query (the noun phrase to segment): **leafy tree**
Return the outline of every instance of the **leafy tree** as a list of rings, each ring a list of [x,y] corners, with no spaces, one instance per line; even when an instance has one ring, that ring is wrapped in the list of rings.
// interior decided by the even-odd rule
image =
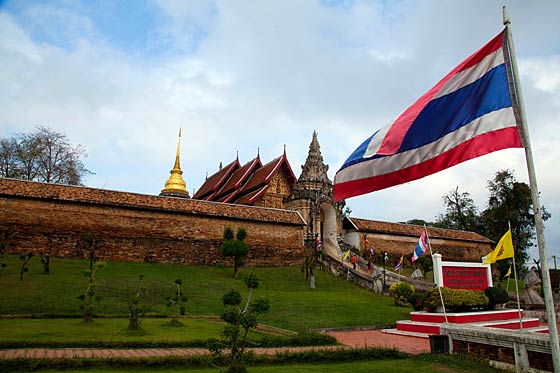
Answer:
[[[525,265],[529,258],[528,249],[534,245],[533,240],[535,236],[535,222],[530,187],[525,183],[517,181],[512,171],[508,170],[500,170],[495,175],[494,179],[488,182],[488,188],[490,192],[488,207],[482,214],[485,235],[496,242],[504,235],[508,228],[508,221],[511,225],[512,236],[515,252],[516,267],[520,271]],[[509,266],[509,260],[496,261],[500,273],[506,273]],[[543,206],[541,214],[543,221],[548,220],[551,216]]]
[[[96,288],[95,277],[98,271],[99,271],[105,267],[105,262],[99,261],[94,263],[93,268],[85,270],[84,276],[88,278],[87,287],[83,294],[79,294],[78,298],[81,302],[80,306],[79,306],[83,313],[83,319],[85,323],[91,323],[93,320],[95,308],[98,302],[102,299],[97,293]]]
[[[424,225],[428,226],[432,226],[434,224],[426,221],[422,219],[412,219],[402,223],[404,224],[408,224],[413,225],[424,226]]]
[[[315,281],[314,270],[317,266],[317,265],[321,263],[323,252],[322,250],[312,250],[305,258],[301,270],[304,274],[305,279],[309,279],[310,287],[311,289],[315,289]]]
[[[79,249],[83,251],[87,251],[88,256],[89,260],[89,269],[92,270],[95,262],[97,261],[97,258],[101,245],[104,241],[100,239],[94,235],[90,233],[86,233],[81,236],[80,242],[78,244]]]
[[[480,215],[474,201],[468,192],[459,192],[459,188],[458,185],[455,189],[450,191],[442,197],[442,201],[446,208],[446,212],[439,215],[436,221],[436,225],[443,228],[477,232],[480,231]]]
[[[20,257],[19,258],[22,263],[20,269],[20,280],[23,280],[24,274],[29,271],[28,265],[30,261],[33,256],[33,252],[29,252],[25,255],[20,255]]]
[[[43,266],[43,273],[46,274],[50,274],[50,263],[53,243],[52,242],[52,237],[48,236],[46,237],[47,241],[47,250],[44,254],[44,252],[40,252],[40,259]]]
[[[260,314],[268,311],[270,307],[269,300],[259,299],[251,303],[253,289],[258,288],[260,281],[258,277],[253,273],[244,279],[249,292],[245,305],[241,310],[242,297],[239,292],[233,289],[223,295],[222,300],[225,309],[220,318],[228,324],[224,329],[222,334],[225,343],[230,350],[228,361],[229,367],[228,372],[233,372],[238,373],[247,371],[243,363],[243,355],[248,344],[247,338],[249,331],[258,325],[257,316]],[[213,353],[217,355],[221,355],[222,347],[219,343],[215,343],[210,348]]]
[[[223,237],[224,240],[221,246],[221,255],[227,257],[233,257],[234,261],[234,278],[237,278],[239,268],[244,265],[244,259],[249,252],[250,248],[248,244],[244,242],[247,236],[246,230],[242,227],[238,228],[236,235],[234,240],[234,234],[232,228],[226,226]]]
[[[432,259],[429,253],[426,253],[428,254],[419,257],[415,262],[415,263],[420,269],[423,272],[424,278],[426,278],[427,271],[428,272],[433,270],[433,264]]]
[[[93,173],[85,167],[82,161],[87,155],[83,145],[71,145],[65,134],[57,132],[45,126],[36,126],[33,132],[27,133],[20,133],[10,138],[0,139],[0,177],[5,177],[44,182],[74,185],[82,185],[83,177]]]
[[[138,288],[132,297],[129,303],[129,318],[128,331],[136,331],[141,329],[141,323],[140,316],[144,313],[145,306],[142,302],[147,288],[143,284],[143,280],[144,276],[142,273],[139,278],[139,284]]]
[[[184,295],[181,288],[182,284],[182,279],[177,279],[174,281],[175,287],[175,291],[173,296],[167,298],[167,306],[171,311],[172,320],[170,322],[171,325],[182,325],[177,319],[179,314],[184,315],[185,313],[185,308],[184,304],[188,299],[186,295]]]

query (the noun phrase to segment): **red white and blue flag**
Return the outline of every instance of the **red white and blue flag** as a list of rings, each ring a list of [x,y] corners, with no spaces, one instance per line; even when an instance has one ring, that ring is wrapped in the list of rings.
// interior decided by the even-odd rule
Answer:
[[[412,262],[414,262],[426,252],[430,251],[430,248],[427,235],[425,230],[424,228],[420,237],[417,245],[414,251],[412,259]]]
[[[402,255],[399,261],[395,267],[394,269],[395,271],[399,271],[401,269],[403,261],[403,257]]]
[[[505,35],[503,31],[478,51],[461,63],[389,125],[375,132],[354,151],[336,174],[333,193],[336,201],[391,187],[430,175],[463,162],[501,149],[522,147],[509,89],[503,46]]]

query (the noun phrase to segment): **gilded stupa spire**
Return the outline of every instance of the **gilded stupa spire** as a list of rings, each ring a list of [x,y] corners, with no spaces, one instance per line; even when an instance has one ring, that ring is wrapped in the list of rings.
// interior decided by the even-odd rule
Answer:
[[[181,134],[182,130],[180,126],[179,136],[176,154],[175,161],[173,168],[170,172],[170,176],[166,182],[165,185],[160,194],[162,196],[173,196],[177,197],[190,198],[189,193],[186,188],[186,184],[182,176],[183,173],[180,167],[180,152]]]

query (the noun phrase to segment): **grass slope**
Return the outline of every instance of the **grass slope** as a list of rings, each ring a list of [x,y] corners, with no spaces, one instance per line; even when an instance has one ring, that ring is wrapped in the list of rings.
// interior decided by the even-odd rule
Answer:
[[[298,268],[243,268],[237,280],[232,278],[233,269],[224,267],[192,266],[121,262],[108,262],[107,267],[97,274],[97,289],[102,298],[98,307],[99,314],[127,315],[129,300],[137,288],[140,274],[144,274],[144,285],[148,288],[145,299],[146,313],[167,314],[166,298],[174,295],[174,280],[180,277],[183,281],[183,291],[189,299],[186,305],[186,315],[219,315],[222,310],[221,296],[231,288],[239,290],[242,295],[247,295],[243,277],[253,270],[261,279],[261,285],[254,293],[254,297],[268,299],[271,304],[270,312],[261,317],[262,323],[299,332],[312,328],[343,327],[383,324],[392,324],[401,319],[407,319],[411,309],[394,306],[391,298],[373,293],[326,273],[318,271],[316,275],[317,289],[311,290]],[[51,259],[51,275],[43,274],[39,258],[34,257],[29,264],[29,270],[22,281],[19,280],[19,256],[8,255],[1,260],[8,265],[0,274],[0,314],[9,315],[27,314],[60,315],[80,315],[78,297],[85,289],[88,283],[84,273],[88,266],[88,261],[56,258]]]

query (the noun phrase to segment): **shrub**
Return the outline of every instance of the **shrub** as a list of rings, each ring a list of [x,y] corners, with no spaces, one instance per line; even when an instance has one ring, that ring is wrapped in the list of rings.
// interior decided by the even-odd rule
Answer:
[[[496,304],[498,304],[507,303],[509,300],[509,296],[506,290],[500,287],[487,287],[489,288],[485,289],[484,294],[488,297],[489,301],[489,307],[490,309],[494,309]]]
[[[415,291],[414,287],[410,284],[405,282],[399,282],[390,286],[389,292],[394,301],[395,305],[405,306],[409,305],[408,299]]]
[[[489,299],[482,291],[461,289],[453,289],[442,287],[441,291],[446,310],[454,312],[464,312],[488,307]],[[437,286],[436,288],[431,289],[426,300],[426,308],[430,311],[436,310],[436,308],[442,306]]]
[[[425,308],[425,304],[427,293],[413,293],[408,299],[408,303],[412,306],[415,311],[423,311]]]

